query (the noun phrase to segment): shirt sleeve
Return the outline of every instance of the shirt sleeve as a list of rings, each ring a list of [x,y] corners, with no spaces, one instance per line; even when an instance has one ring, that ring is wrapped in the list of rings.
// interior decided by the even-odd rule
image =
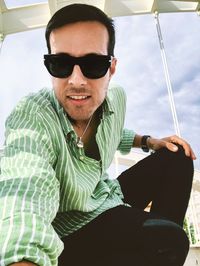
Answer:
[[[23,260],[27,260],[41,266],[53,266],[57,265],[57,259],[63,248],[63,244],[56,233],[52,225],[52,222],[56,215],[59,205],[59,182],[56,177],[53,167],[53,163],[55,160],[55,154],[51,139],[43,126],[35,116],[31,116],[25,112],[16,111],[8,118],[6,126],[6,142],[3,156],[0,163],[1,170],[0,173],[0,265],[5,266]]]
[[[135,135],[135,132],[132,130],[127,129],[123,129],[122,134],[121,140],[119,146],[118,145],[118,150],[123,154],[128,154],[131,150],[132,146],[133,148],[133,143]]]

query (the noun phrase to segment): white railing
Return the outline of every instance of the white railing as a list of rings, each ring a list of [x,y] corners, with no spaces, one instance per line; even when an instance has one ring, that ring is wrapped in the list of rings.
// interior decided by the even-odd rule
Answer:
[[[186,224],[185,222],[186,227],[187,228],[185,228],[188,234],[190,241],[192,247],[200,247],[200,171],[196,170],[195,169],[193,186],[190,199],[189,205],[186,216]]]

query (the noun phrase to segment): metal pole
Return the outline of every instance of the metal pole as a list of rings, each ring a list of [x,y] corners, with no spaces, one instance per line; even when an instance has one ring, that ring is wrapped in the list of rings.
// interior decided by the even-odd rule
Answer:
[[[157,32],[159,41],[161,54],[164,70],[165,77],[167,86],[169,99],[172,116],[173,117],[174,127],[176,135],[181,136],[180,131],[177,115],[176,108],[175,106],[173,92],[170,78],[169,73],[166,57],[165,49],[164,48],[164,44],[162,36],[161,28],[160,26],[158,12],[155,12],[155,19]]]
[[[1,56],[2,46],[3,48],[4,35],[2,34],[0,34],[0,54]]]

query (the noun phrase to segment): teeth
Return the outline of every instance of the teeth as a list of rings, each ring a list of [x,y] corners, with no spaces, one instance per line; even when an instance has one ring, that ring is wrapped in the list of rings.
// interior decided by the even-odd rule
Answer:
[[[85,99],[89,96],[68,96],[72,99],[79,100]]]

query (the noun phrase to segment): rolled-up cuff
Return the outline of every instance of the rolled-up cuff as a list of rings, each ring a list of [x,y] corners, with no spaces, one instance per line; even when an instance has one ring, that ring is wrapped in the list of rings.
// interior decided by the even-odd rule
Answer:
[[[133,146],[133,142],[136,134],[135,133],[133,130],[124,129],[123,132],[121,141],[118,147],[118,150],[123,154],[128,154]]]

